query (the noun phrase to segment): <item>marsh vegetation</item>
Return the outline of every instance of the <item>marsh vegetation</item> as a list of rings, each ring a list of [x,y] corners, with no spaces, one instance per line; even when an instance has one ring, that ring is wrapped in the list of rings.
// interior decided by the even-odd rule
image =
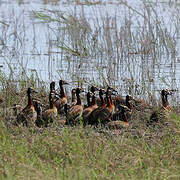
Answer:
[[[26,1],[17,1],[10,3],[6,1],[0,3],[0,87],[0,178],[5,179],[21,179],[25,177],[29,179],[131,179],[180,179],[180,131],[179,96],[180,80],[179,39],[179,16],[180,6],[177,1],[158,2],[148,1],[105,1],[63,1],[49,0],[36,2]],[[70,101],[71,89],[78,86],[88,89],[92,84],[101,87],[113,86],[122,97],[129,94],[136,98],[142,98],[155,107],[158,107],[161,102],[160,95],[160,90],[167,88],[174,91],[173,96],[169,99],[172,112],[169,117],[168,124],[158,124],[152,127],[147,127],[144,123],[146,119],[150,118],[150,114],[134,113],[131,119],[132,123],[130,127],[119,130],[99,127],[99,128],[62,126],[60,122],[64,117],[60,117],[47,128],[16,126],[16,117],[13,110],[14,104],[19,104],[24,107],[27,103],[26,90],[29,86],[34,87],[38,92],[38,97],[44,104],[48,104],[49,83],[53,80],[58,83],[59,79],[67,80],[71,84],[65,88]]]

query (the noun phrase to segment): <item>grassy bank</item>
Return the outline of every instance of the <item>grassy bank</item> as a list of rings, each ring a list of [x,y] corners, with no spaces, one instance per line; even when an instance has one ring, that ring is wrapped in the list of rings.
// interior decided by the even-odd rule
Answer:
[[[84,129],[80,127],[71,128],[67,127],[61,128],[56,125],[46,129],[38,129],[34,128],[28,129],[24,127],[19,127],[11,125],[7,126],[3,119],[1,119],[0,126],[0,179],[55,179],[180,179],[180,137],[178,129],[180,128],[180,116],[173,114],[173,120],[176,125],[174,129],[169,129],[161,136],[154,136],[159,132],[156,130],[152,131],[147,128],[143,136],[139,137],[128,133],[128,129],[121,135],[115,135],[116,132],[113,133],[105,129],[100,131],[89,128]]]

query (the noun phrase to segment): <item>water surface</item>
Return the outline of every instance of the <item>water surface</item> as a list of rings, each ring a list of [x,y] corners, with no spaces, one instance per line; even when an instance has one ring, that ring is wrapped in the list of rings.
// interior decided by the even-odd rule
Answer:
[[[149,53],[138,53],[140,48],[143,52],[148,45],[148,38],[144,37],[144,48],[138,32],[138,28],[144,27],[140,25],[146,23],[144,19],[145,11],[143,1],[136,1],[128,0],[125,6],[121,1],[105,0],[95,5],[83,3],[86,1],[63,1],[53,0],[11,1],[5,0],[0,2],[0,65],[2,65],[1,72],[6,74],[11,79],[16,80],[25,79],[30,83],[30,79],[35,78],[40,84],[41,80],[47,84],[53,80],[65,79],[70,82],[74,82],[68,89],[77,86],[76,81],[83,80],[86,87],[92,82],[102,85],[107,83],[114,86],[119,89],[120,94],[124,95],[128,93],[132,93],[136,96],[148,97],[148,92],[155,92],[157,99],[159,96],[159,90],[163,88],[174,89],[178,90],[180,87],[180,81],[179,28],[179,13],[180,5],[177,3],[151,1],[150,3],[146,3],[147,7],[152,5],[157,14],[158,20],[162,22],[162,31],[167,33],[171,38],[165,46],[160,47],[162,43],[159,43],[159,50],[156,45],[155,54]],[[133,38],[137,39],[134,44],[127,44],[126,55],[122,53],[117,53],[114,44],[119,40],[114,37],[110,44],[101,44],[105,51],[112,51],[108,57],[106,53],[100,53],[97,48],[93,49],[96,55],[83,57],[74,56],[57,47],[62,41],[71,46],[71,41],[62,28],[63,25],[55,23],[41,23],[32,15],[34,11],[45,13],[47,10],[56,11],[56,10],[76,16],[84,16],[90,25],[93,32],[96,33],[97,22],[99,27],[98,34],[108,24],[103,24],[103,20],[109,18],[110,28],[116,28],[119,32],[130,23],[129,27],[138,34]],[[179,96],[177,91],[175,97],[179,103]],[[99,38],[98,41],[107,42],[109,40],[103,40]],[[156,18],[152,11],[148,13]],[[157,28],[155,23],[152,29]],[[96,1],[88,1],[93,3]]]

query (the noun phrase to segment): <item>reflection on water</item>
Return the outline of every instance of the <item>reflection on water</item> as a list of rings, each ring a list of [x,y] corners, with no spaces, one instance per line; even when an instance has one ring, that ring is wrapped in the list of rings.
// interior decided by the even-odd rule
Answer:
[[[175,47],[174,52],[170,52],[163,54],[155,49],[154,54],[148,53],[148,42],[150,38],[145,34],[143,39],[144,43],[144,48],[140,42],[139,35],[130,38],[137,39],[137,44],[128,44],[127,47],[136,47],[127,50],[126,56],[123,56],[121,52],[117,53],[116,49],[112,48],[113,44],[118,40],[114,36],[114,41],[107,45],[100,47],[109,52],[109,56],[103,55],[99,55],[97,49],[94,49],[95,58],[88,57],[86,58],[71,56],[55,46],[58,41],[67,40],[67,36],[63,33],[66,31],[57,31],[58,26],[39,23],[32,15],[32,11],[38,11],[42,12],[46,9],[53,10],[60,10],[64,12],[70,12],[75,15],[83,12],[91,25],[94,21],[94,16],[101,27],[106,25],[101,24],[102,17],[108,16],[112,23],[110,28],[117,26],[122,27],[122,23],[128,24],[135,29],[140,26],[131,22],[125,20],[126,17],[132,16],[132,20],[136,21],[137,16],[143,16],[142,5],[141,1],[126,1],[131,5],[131,9],[126,7],[119,1],[102,1],[96,5],[92,4],[97,1],[78,1],[38,0],[31,1],[25,0],[13,1],[3,0],[0,5],[0,65],[3,65],[2,71],[9,75],[10,78],[29,79],[34,76],[38,76],[42,81],[49,82],[53,79],[57,81],[61,78],[70,81],[82,80],[86,82],[93,82],[102,85],[106,83],[118,87],[122,95],[131,92],[131,86],[135,95],[147,96],[147,92],[164,88],[176,89],[180,89],[180,78],[179,31],[179,17],[178,19],[179,8],[178,4],[160,3],[155,2],[157,13],[162,14],[157,17],[162,18],[167,29],[166,38],[168,38],[169,33],[173,34],[173,41],[169,40],[170,43],[160,49]],[[116,33],[125,32],[120,35],[126,36],[126,32],[121,28],[115,27],[120,31]],[[57,32],[59,32],[60,37],[57,40]],[[178,92],[176,98],[179,99]],[[86,5],[87,2],[93,3]],[[140,51],[144,53],[143,57]],[[138,14],[140,11],[142,14]]]

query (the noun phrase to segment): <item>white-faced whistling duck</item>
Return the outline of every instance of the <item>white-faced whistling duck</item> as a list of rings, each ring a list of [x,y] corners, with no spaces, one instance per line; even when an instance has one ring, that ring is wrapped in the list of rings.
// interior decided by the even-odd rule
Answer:
[[[133,100],[132,96],[128,95],[126,95],[126,105],[129,109],[129,114],[131,114],[133,109],[133,106],[131,101]]]
[[[71,102],[64,105],[64,112],[67,118],[68,109],[69,110],[72,106],[76,105],[77,101],[76,100],[76,88],[73,88],[71,91]]]
[[[50,95],[49,100],[50,105],[49,109],[46,110],[42,115],[42,122],[43,120],[42,125],[44,125],[46,128],[48,124],[53,122],[54,120],[57,116],[57,108],[55,103],[56,99],[56,97],[55,93],[52,92]]]
[[[55,82],[53,80],[50,84],[49,98],[49,102],[50,104],[51,94],[52,93],[54,93],[58,95],[55,90]],[[47,108],[49,108],[49,103],[48,106]]]
[[[101,101],[101,105],[98,107],[99,109],[104,108],[106,107],[106,103],[104,97],[103,96],[105,93],[106,92],[105,89],[100,89],[99,92],[99,96]]]
[[[28,126],[30,124],[34,123],[37,118],[37,111],[36,113],[35,109],[31,95],[33,93],[38,93],[35,90],[29,87],[27,90],[28,103],[26,107],[17,115],[17,121],[18,123],[22,123],[23,125]]]
[[[88,119],[85,120],[87,121],[83,123],[88,124],[92,125],[96,123],[96,118],[100,110],[106,107],[106,103],[104,97],[103,96],[105,92],[105,90],[103,89],[99,89],[99,97],[101,101],[101,105],[99,107],[95,109],[89,114]]]
[[[133,108],[133,106],[131,102],[133,100],[132,96],[128,95],[127,95],[125,100],[126,104],[125,106],[123,105],[119,105],[118,108],[119,110],[115,113],[112,115],[112,122],[109,123],[109,126],[120,127],[129,126],[129,123],[128,122],[131,116]]]
[[[60,98],[60,99],[55,102],[56,106],[58,110],[58,114],[59,112],[61,114],[63,111],[64,105],[67,104],[67,99],[66,95],[64,91],[63,85],[67,85],[68,83],[66,81],[62,80],[59,81],[60,91],[60,96],[59,94]]]
[[[37,113],[37,118],[35,122],[36,126],[40,127],[43,126],[44,122],[42,118],[42,112],[43,112],[42,108],[46,106],[44,105],[40,102],[38,101],[34,101],[34,106]]]
[[[82,113],[83,121],[84,125],[86,125],[88,121],[88,117],[93,110],[98,108],[98,106],[96,102],[95,91],[96,91],[100,90],[96,87],[95,86],[91,86],[90,92],[87,93],[87,99],[88,107],[83,110],[83,115]],[[91,98],[92,96],[92,101],[90,100]]]
[[[170,108],[169,103],[167,97],[168,99],[168,95],[172,95],[172,92],[167,90],[162,89],[164,90],[161,91],[162,107],[160,109],[156,110],[151,114],[150,121],[149,120],[148,125],[152,124],[153,122],[157,122],[168,118],[169,113],[171,109]]]
[[[98,125],[100,123],[104,125],[105,124],[110,121],[111,121],[111,117],[114,112],[114,105],[111,97],[112,91],[108,88],[106,92],[106,99],[107,103],[105,107],[101,107],[97,112],[96,110],[96,113],[92,115],[90,114],[89,118],[88,122],[89,121],[88,123],[92,125]],[[95,119],[92,119],[93,118]]]
[[[132,113],[133,107],[132,100],[133,100],[132,96],[128,95],[126,95],[125,101],[125,105],[119,104],[117,107],[118,110],[116,111],[121,112],[122,108],[127,107],[124,109],[128,109],[129,112]]]
[[[111,95],[114,95],[114,91],[116,94],[117,91],[115,89],[108,87],[107,91],[109,91],[108,95],[109,93],[109,98],[110,104],[109,102],[110,106],[109,104],[109,109],[111,112],[113,114],[115,110],[115,106]]]
[[[87,118],[91,112],[92,112],[93,108],[91,100],[92,94],[91,92],[87,92],[87,96],[86,94],[87,98],[87,107],[85,108],[84,109],[82,113],[83,121],[86,121]]]
[[[113,114],[112,119],[112,121],[108,123],[108,127],[110,128],[117,129],[127,127],[129,126],[129,121],[128,123],[129,118],[127,114],[130,110],[131,109],[127,108],[127,106],[122,105],[121,107],[121,111],[119,112],[115,112],[117,113]]]
[[[71,106],[75,105],[76,103],[76,88],[73,88],[71,91]]]
[[[126,105],[126,102],[122,96],[118,95],[116,95],[116,96],[112,98],[114,103],[115,107],[118,107],[120,105]]]
[[[111,121],[112,114],[114,113],[115,107],[112,100],[112,97],[111,97],[113,89],[111,90],[109,87],[106,92],[106,108],[102,109],[99,113],[99,118],[97,119],[100,119],[100,123],[102,124],[106,124],[107,122]]]
[[[91,106],[92,104],[92,110],[96,109],[97,107],[98,109],[98,106],[96,102],[95,92],[99,90],[97,87],[93,86],[91,86],[91,89],[90,89],[92,93],[92,101]]]
[[[165,111],[171,112],[169,111],[171,110],[169,105],[168,98],[167,100],[168,95],[172,95],[173,94],[172,91],[168,91],[167,88],[165,91],[164,88],[161,92],[162,104],[162,109],[167,110]]]
[[[66,112],[66,123],[64,124],[69,125],[74,125],[80,123],[78,122],[80,117],[81,117],[83,111],[83,107],[81,103],[80,93],[83,92],[83,89],[82,89],[78,87],[77,89],[76,87],[76,93],[77,101],[76,105],[72,106],[69,110],[70,111]],[[66,109],[65,111],[67,111]]]

